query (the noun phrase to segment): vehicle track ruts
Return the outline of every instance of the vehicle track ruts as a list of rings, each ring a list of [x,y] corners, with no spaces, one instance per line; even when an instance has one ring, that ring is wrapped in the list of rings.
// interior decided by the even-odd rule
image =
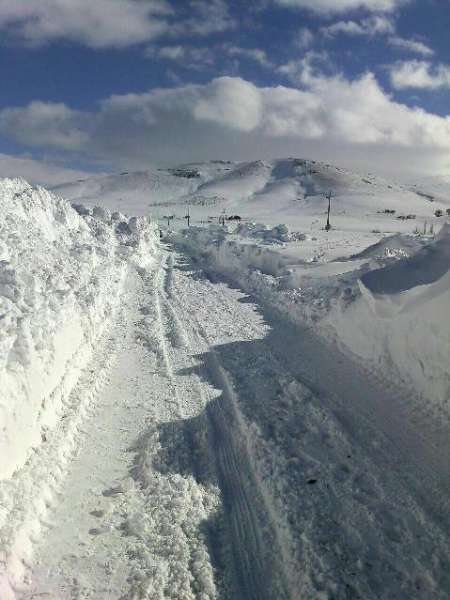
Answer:
[[[287,567],[287,552],[283,550],[274,521],[265,500],[261,485],[251,463],[244,424],[239,415],[238,405],[232,385],[215,352],[209,345],[197,317],[193,314],[189,324],[189,335],[182,331],[191,352],[202,350],[205,360],[203,376],[221,392],[221,396],[205,404],[209,431],[210,449],[217,471],[227,523],[227,533],[231,550],[236,590],[234,596],[246,600],[288,600],[294,598],[289,586],[290,579],[284,571]],[[166,296],[162,301],[169,315],[181,326],[181,320],[174,305],[178,300],[172,294],[172,303]],[[166,280],[162,290],[173,289],[173,260],[166,261]]]
[[[390,552],[394,560],[416,560],[421,553],[412,542],[415,538],[434,545],[436,555],[446,564],[445,549],[447,510],[448,455],[432,445],[427,449],[427,432],[417,431],[401,418],[402,412],[395,407],[408,402],[408,393],[399,382],[385,387],[383,377],[367,373],[361,365],[324,342],[313,332],[303,333],[302,329],[265,310],[263,320],[268,326],[266,330],[249,324],[254,320],[239,307],[240,292],[202,276],[198,269],[192,266],[193,276],[180,270],[173,277],[174,301],[180,300],[179,313],[190,319],[208,319],[204,323],[192,325],[204,337],[195,346],[206,358],[210,373],[214,371],[207,344],[217,344],[216,354],[227,369],[227,379],[232,381],[244,423],[255,423],[250,446],[253,451],[252,471],[267,490],[266,497],[275,508],[276,521],[283,534],[285,519],[289,520],[289,533],[294,532],[293,545],[298,572],[294,572],[294,594],[316,586],[310,560],[316,561],[342,589],[340,593],[345,594],[348,584],[353,589],[355,578],[349,559],[353,532],[368,533],[358,545],[362,554],[378,555],[381,560]],[[381,569],[365,573],[357,580],[362,597],[377,598],[375,578],[386,587]],[[447,580],[445,571],[434,567],[432,560],[422,556],[422,568],[432,569],[437,578],[436,597],[442,597]],[[403,584],[414,590],[415,583],[406,574],[403,581],[390,582],[385,591],[394,598]],[[230,414],[218,415],[221,435],[226,435]],[[305,471],[315,477],[309,494]],[[304,459],[314,466],[315,473],[305,469]],[[334,555],[333,545],[321,540],[333,540],[339,553]],[[245,427],[232,427],[231,437],[235,430],[245,432]],[[335,517],[340,512],[344,521],[341,525]],[[369,520],[376,513],[378,527]],[[324,460],[322,464],[313,458],[316,454]],[[317,508],[309,499],[317,496]],[[355,524],[347,533],[347,522]],[[407,519],[416,524],[408,529]],[[222,390],[223,380],[215,386]],[[291,537],[282,540],[286,546]]]

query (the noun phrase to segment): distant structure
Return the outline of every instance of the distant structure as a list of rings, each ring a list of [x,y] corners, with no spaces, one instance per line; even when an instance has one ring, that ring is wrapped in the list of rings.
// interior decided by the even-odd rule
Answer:
[[[185,218],[187,222],[187,226],[190,227],[190,208],[188,205],[187,212],[187,213],[184,218]]]
[[[330,190],[325,196],[328,200],[328,201],[327,222],[325,228],[326,231],[329,231],[331,228],[330,219],[331,203],[332,193]]]
[[[169,215],[162,217],[165,219],[167,219],[167,227],[170,228],[170,221],[174,219],[174,215]]]

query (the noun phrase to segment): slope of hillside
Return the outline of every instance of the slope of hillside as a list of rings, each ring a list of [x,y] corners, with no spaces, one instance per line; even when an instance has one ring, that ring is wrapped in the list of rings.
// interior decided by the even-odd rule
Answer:
[[[83,203],[87,205],[95,205],[101,203],[109,209],[122,211],[128,214],[139,215],[148,214],[153,211],[155,205],[163,206],[169,206],[174,203],[194,189],[193,179],[155,170],[154,171],[136,172],[131,173],[125,172],[118,175],[103,175],[54,187],[53,191],[69,200]]]
[[[426,200],[431,203],[438,202],[443,204],[448,208],[450,208],[450,175],[441,175],[437,176],[423,177],[414,182],[407,185],[407,188]]]

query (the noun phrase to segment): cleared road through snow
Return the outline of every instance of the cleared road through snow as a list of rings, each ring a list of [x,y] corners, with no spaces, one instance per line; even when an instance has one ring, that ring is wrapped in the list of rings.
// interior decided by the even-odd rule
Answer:
[[[130,271],[119,317],[103,343],[111,355],[103,384],[84,422],[77,450],[59,487],[59,494],[49,505],[21,599],[174,599],[209,598],[253,600],[447,598],[450,589],[446,521],[446,480],[444,459],[436,468],[434,456],[421,455],[422,444],[415,446],[419,455],[405,459],[410,432],[399,432],[397,448],[390,436],[393,424],[385,427],[357,402],[378,401],[382,384],[339,362],[313,340],[298,340],[299,332],[266,314],[240,291],[208,278],[186,258],[162,248],[155,265]],[[422,486],[431,484],[429,503]],[[384,401],[395,392],[386,388]],[[436,472],[422,476],[432,465]],[[358,381],[348,381],[358,372]],[[95,362],[88,370],[95,373]]]

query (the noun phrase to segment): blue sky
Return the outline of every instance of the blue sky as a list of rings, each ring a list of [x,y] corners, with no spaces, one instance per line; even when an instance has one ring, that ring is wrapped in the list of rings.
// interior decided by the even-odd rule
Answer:
[[[0,173],[34,167],[44,174],[61,169],[61,178],[70,176],[69,168],[84,171],[112,170],[218,158],[245,160],[293,155],[322,159],[358,169],[408,176],[417,173],[450,173],[450,123],[450,0],[437,0],[161,0],[0,0],[0,70],[3,82],[0,100]]]

